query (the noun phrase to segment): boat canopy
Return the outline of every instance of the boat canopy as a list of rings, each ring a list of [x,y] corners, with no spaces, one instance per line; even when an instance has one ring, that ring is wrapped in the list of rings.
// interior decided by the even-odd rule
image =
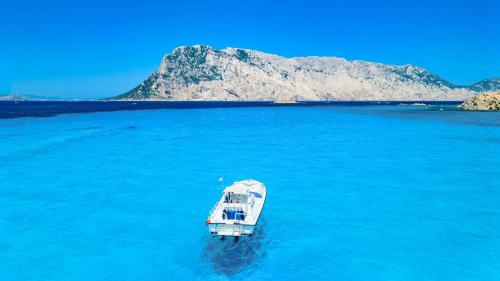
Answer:
[[[252,194],[258,198],[259,198],[263,197],[256,191],[260,191],[258,188],[259,186],[257,181],[251,180],[244,180],[246,181],[242,181],[233,183],[233,185],[229,186],[224,189],[224,193],[233,192],[231,193],[237,194],[248,195],[249,193]]]

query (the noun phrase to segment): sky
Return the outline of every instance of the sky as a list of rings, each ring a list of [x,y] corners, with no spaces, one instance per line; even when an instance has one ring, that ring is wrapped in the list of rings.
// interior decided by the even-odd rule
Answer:
[[[308,0],[304,1],[239,0],[225,1],[103,1],[12,1],[0,0],[0,94],[14,93],[69,98],[102,98],[124,93],[137,85],[157,69],[164,54],[178,46],[200,44],[218,48],[237,47],[257,50],[287,57],[316,55],[341,57],[351,60],[357,59],[398,65],[411,64],[420,66],[455,84],[466,85],[487,78],[500,77],[500,0],[484,0],[464,1],[460,0],[378,1],[373,0],[329,1]]]

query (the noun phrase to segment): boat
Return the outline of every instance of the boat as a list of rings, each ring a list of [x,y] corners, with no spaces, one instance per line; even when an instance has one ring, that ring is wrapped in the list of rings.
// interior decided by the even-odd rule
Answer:
[[[243,236],[250,236],[253,234],[264,206],[266,195],[266,188],[263,183],[255,180],[242,180],[234,183],[223,190],[222,196],[212,209],[209,214],[208,218],[206,222],[209,232],[213,235],[224,236],[230,236],[238,237]]]

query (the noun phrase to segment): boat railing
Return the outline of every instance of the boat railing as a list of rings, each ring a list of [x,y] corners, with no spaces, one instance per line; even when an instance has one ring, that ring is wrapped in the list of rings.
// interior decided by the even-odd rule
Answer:
[[[209,213],[210,217],[214,211],[217,207],[219,203],[220,202],[216,202],[213,207]]]

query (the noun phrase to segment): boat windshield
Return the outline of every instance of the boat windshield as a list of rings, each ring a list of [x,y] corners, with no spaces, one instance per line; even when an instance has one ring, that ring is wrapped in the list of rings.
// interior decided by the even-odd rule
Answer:
[[[246,203],[248,202],[248,198],[247,195],[241,194],[235,194],[231,192],[227,192],[224,196],[224,203]]]

